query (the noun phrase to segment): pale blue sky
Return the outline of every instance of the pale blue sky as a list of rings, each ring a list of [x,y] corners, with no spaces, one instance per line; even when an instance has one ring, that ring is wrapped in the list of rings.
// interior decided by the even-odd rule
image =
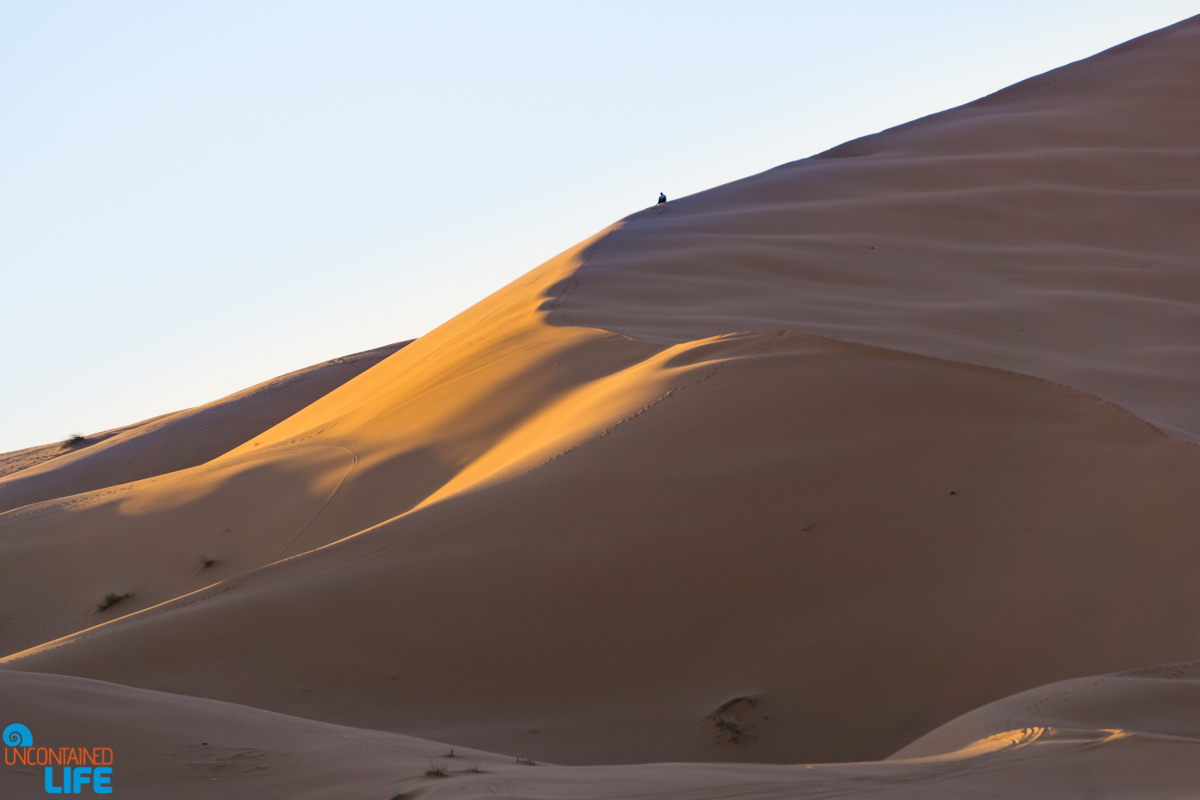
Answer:
[[[1010,2],[679,2],[532,3],[280,2],[0,2],[0,308],[0,452],[96,431],[208,401],[284,372],[396,340],[416,337],[563,249],[657,197],[686,195],[963,102],[1185,18],[1196,11],[1194,2],[1089,0]]]

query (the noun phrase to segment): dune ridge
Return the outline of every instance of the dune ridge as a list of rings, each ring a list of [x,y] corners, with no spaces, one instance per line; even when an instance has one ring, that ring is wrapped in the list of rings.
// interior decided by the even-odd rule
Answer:
[[[335,359],[278,377],[203,406],[164,415],[116,429],[86,436],[78,445],[56,443],[0,455],[0,513],[47,500],[104,489],[204,464],[278,423],[409,343],[401,342]]]
[[[1200,435],[1200,359],[1200,283],[1196,276],[1200,187],[1196,180],[1200,111],[1189,101],[1200,73],[1200,17],[1193,18],[965,105],[833,148],[828,152],[634,214],[601,244],[563,301],[560,322],[615,330],[644,340],[675,343],[738,330],[787,329],[1032,374],[1109,399],[1177,436],[1195,441]]]

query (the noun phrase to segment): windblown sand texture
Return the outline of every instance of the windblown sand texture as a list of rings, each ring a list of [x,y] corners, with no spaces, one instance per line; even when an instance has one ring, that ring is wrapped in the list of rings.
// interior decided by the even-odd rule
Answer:
[[[114,746],[128,797],[748,797],[1175,796],[1200,789],[1200,128],[1200,17],[961,107],[621,220],[407,346],[341,367],[317,366],[308,394],[263,389],[119,431],[88,449],[23,451],[0,459],[1,705],[42,735]],[[40,773],[5,767],[3,797],[41,796]],[[425,776],[431,760],[447,762],[448,777]],[[98,610],[107,592],[130,597]]]

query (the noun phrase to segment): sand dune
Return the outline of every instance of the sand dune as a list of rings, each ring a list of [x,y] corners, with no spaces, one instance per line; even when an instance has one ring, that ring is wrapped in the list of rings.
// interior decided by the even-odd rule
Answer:
[[[205,405],[161,416],[140,423],[88,436],[77,447],[56,443],[0,456],[0,513],[34,503],[115,486],[202,464],[232,449],[283,420],[407,344],[403,342],[332,360],[282,376]]]
[[[0,675],[0,700],[8,718],[29,721],[35,747],[107,747],[113,749],[113,797],[139,798],[188,797],[221,799],[392,797],[406,783],[419,783],[431,760],[449,752],[446,746],[394,734],[344,728],[221,703],[60,676],[7,673]],[[0,794],[7,798],[44,797],[44,767],[15,765],[0,770]],[[476,763],[486,769],[507,767],[513,759],[459,749],[464,768]]]
[[[1192,662],[1150,666],[1122,673],[1081,678],[1047,685],[1000,700],[970,712],[944,725],[893,755],[892,760],[927,758],[954,751],[1000,731],[1038,727],[1057,730],[1097,731],[1200,742],[1200,663]]]
[[[1108,403],[1037,379],[799,334],[762,333],[727,337],[661,350],[566,400],[595,422],[566,436],[501,440],[473,463],[504,451],[507,462],[461,468],[439,497],[356,536],[6,660],[8,668],[71,674],[238,702],[318,719],[391,730],[566,763],[666,760],[828,761],[883,757],[944,721],[992,699],[1060,678],[1196,655],[1195,519],[1200,518],[1200,448],[1167,437]],[[487,385],[514,383],[509,372],[544,374],[551,363],[528,369],[537,345],[512,343],[514,353],[456,372]],[[362,456],[321,519],[355,519],[376,483],[370,457]],[[346,419],[302,444],[269,444],[297,465],[304,450],[371,441]],[[423,369],[420,341],[363,377],[365,390],[402,368]],[[408,423],[446,411],[440,394],[404,408]],[[750,698],[725,716],[745,735],[733,735],[709,715],[736,696]],[[575,350],[608,345],[617,353],[640,346],[597,332]],[[221,507],[239,502],[234,472]],[[576,353],[553,348],[543,358],[571,362]],[[378,431],[398,423],[368,415]],[[337,391],[304,413],[338,401]],[[318,641],[320,653],[296,659]],[[242,503],[258,500],[253,484]]]
[[[1111,797],[1185,797],[1194,791],[1200,738],[1195,723],[1200,693],[1193,666],[1182,677],[1106,676],[1051,685],[1035,694],[1005,699],[914,744],[929,751],[932,739],[966,743],[923,756],[877,762],[783,766],[712,764],[575,767],[516,763],[515,758],[398,735],[336,726],[213,701],[152,692],[83,679],[20,673],[0,673],[0,701],[11,715],[38,721],[35,744],[51,745],[65,741],[115,749],[113,785],[118,797],[157,799],[166,796],[231,799],[283,797],[316,800],[362,797],[535,797],[567,800],[659,798],[806,798],[856,796],[891,798],[1034,796],[1102,789]],[[41,770],[17,766],[0,771],[0,789],[6,797],[43,796]],[[1022,709],[1028,727],[999,731],[1005,716]],[[431,769],[445,766],[445,777],[425,775]]]
[[[235,434],[236,402],[217,407],[211,423],[135,428],[88,449],[9,473],[0,484],[18,504],[0,516],[0,690],[67,731],[114,704],[164,719],[143,733],[117,726],[141,759],[139,790],[203,793],[191,779],[223,762],[192,755],[182,720],[241,719],[251,732],[229,740],[230,767],[258,740],[264,775],[238,767],[246,796],[276,791],[331,798],[374,788],[458,796],[938,796],[1063,792],[1068,778],[1129,798],[1175,792],[1195,778],[1194,669],[1054,683],[1200,657],[1198,382],[1195,186],[1198,18],[973,103],[708,192],[635,214],[569,250],[410,345],[284,407],[272,399]],[[419,771],[435,740],[478,749],[495,774],[426,779]],[[530,768],[486,752],[578,765],[681,760],[724,764]],[[345,771],[320,766],[310,752],[349,753]],[[136,743],[154,734],[176,744],[167,754]],[[106,611],[96,607],[106,592],[131,595]],[[219,429],[220,446],[192,437]],[[163,459],[161,440],[185,455]]]
[[[964,106],[846,144],[817,156],[635,214],[597,247],[564,296],[559,322],[613,329],[648,341],[680,342],[737,330],[790,329],[1032,374],[1097,394],[1181,435],[1200,440],[1200,292],[1196,256],[1200,249],[1200,188],[1196,171],[1200,140],[1200,107],[1191,101],[1200,73],[1200,17],[1082,60]]]

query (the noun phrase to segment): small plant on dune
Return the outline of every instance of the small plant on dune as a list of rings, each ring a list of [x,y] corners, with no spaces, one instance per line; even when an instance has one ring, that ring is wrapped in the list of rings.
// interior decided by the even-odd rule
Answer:
[[[101,602],[97,604],[97,612],[103,612],[115,605],[123,600],[130,598],[131,595],[128,592],[120,594],[113,592],[106,593]]]
[[[445,762],[433,761],[429,761],[429,767],[425,773],[425,777],[434,777],[441,778],[447,776],[448,766]]]
[[[69,436],[62,444],[62,449],[73,449],[87,443],[87,437],[82,434],[76,433]]]
[[[201,569],[206,569],[212,567],[218,561],[214,558],[206,555],[201,555],[200,557]]]
[[[472,773],[482,773],[486,772],[477,762],[465,771]]]

